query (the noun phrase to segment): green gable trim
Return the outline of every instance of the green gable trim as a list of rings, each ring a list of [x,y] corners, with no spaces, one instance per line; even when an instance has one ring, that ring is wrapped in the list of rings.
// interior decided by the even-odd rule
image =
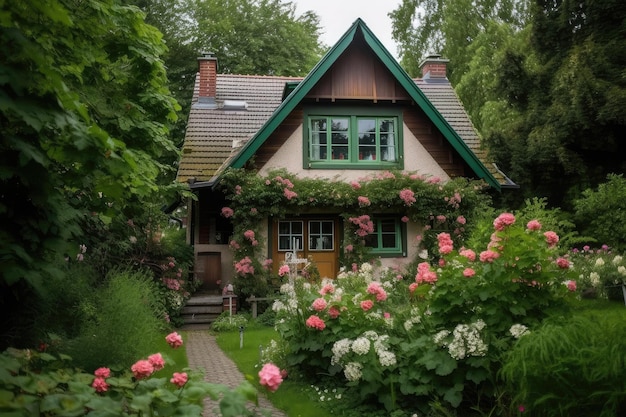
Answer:
[[[352,26],[315,66],[302,82],[298,84],[261,128],[229,163],[228,167],[241,168],[255,153],[271,134],[286,118],[325,74],[349,46],[357,33],[361,31],[367,44],[371,47],[373,52],[381,61],[413,99],[475,173],[479,177],[498,190],[502,189],[499,183],[432,104],[411,78],[400,66],[359,17]]]

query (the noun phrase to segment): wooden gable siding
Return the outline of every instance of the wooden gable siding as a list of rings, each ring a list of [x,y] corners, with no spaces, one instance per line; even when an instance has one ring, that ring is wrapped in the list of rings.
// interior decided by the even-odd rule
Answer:
[[[255,167],[263,167],[293,133],[297,128],[303,124],[303,114],[302,107],[300,105],[292,111],[279,127],[277,127],[255,154],[254,163]]]
[[[371,100],[375,102],[379,100],[395,101],[400,100],[410,100],[409,96],[389,71],[371,51],[364,46],[360,47],[361,42],[357,41],[337,60],[333,66],[308,93],[306,98],[315,100],[326,99],[334,100],[339,99],[348,99]]]
[[[465,176],[471,173],[461,157],[457,155],[454,149],[422,111],[416,107],[406,107],[403,111],[403,118],[404,123],[411,132],[447,174],[451,177]]]

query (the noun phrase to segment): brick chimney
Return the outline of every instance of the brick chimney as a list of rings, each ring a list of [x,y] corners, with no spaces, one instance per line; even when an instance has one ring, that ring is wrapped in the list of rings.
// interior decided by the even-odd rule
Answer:
[[[203,53],[202,57],[198,57],[199,73],[199,90],[198,101],[192,107],[196,108],[213,109],[217,108],[216,100],[216,87],[217,65],[217,58],[211,53]]]
[[[432,54],[427,57],[421,62],[420,66],[422,70],[422,79],[447,79],[447,63],[450,61],[441,57],[441,55],[436,54]]]

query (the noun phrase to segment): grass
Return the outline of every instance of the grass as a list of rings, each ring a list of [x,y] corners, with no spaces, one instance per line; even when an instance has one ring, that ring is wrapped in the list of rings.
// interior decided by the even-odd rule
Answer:
[[[281,385],[279,390],[275,393],[267,392],[258,382],[258,373],[260,369],[260,346],[267,346],[271,340],[277,337],[277,333],[271,327],[263,326],[253,326],[244,330],[243,337],[243,347],[240,348],[240,336],[239,331],[220,332],[216,334],[216,339],[219,346],[236,364],[239,369],[261,392],[265,392],[267,397],[275,407],[285,411],[289,417],[328,417],[333,415],[314,398],[317,394],[316,390],[300,381],[295,381],[288,378]]]

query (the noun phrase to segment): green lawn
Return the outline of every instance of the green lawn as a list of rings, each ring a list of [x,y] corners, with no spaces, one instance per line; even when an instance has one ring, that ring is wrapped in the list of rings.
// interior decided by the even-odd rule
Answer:
[[[324,407],[316,400],[318,394],[315,388],[297,381],[293,381],[288,378],[282,383],[278,391],[274,393],[267,392],[258,382],[258,377],[260,357],[260,346],[267,346],[272,339],[277,337],[277,333],[270,327],[262,326],[245,329],[243,335],[243,347],[240,347],[240,336],[239,331],[221,332],[216,334],[217,342],[221,349],[235,362],[239,369],[261,392],[265,392],[268,399],[278,408],[285,411],[289,417],[328,417],[334,414]]]

